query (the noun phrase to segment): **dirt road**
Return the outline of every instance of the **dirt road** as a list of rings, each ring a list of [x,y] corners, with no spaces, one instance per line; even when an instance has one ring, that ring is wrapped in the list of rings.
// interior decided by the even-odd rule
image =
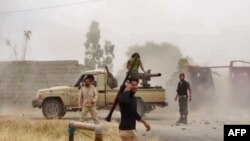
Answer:
[[[250,115],[248,111],[244,110],[238,110],[233,112],[229,109],[225,109],[224,111],[211,112],[211,111],[202,110],[198,112],[196,111],[190,111],[189,116],[189,121],[188,125],[180,124],[176,124],[178,117],[178,111],[174,110],[176,108],[167,107],[163,109],[157,109],[148,114],[146,114],[145,118],[150,124],[153,131],[147,132],[141,123],[137,123],[137,131],[139,136],[150,137],[159,137],[159,141],[219,141],[223,141],[223,124],[250,124]],[[0,114],[0,118],[12,117],[14,116],[32,120],[40,119],[44,119],[43,114],[42,116],[41,110],[37,109],[26,109],[10,108],[10,107],[1,110]],[[76,112],[70,112],[61,120],[78,120],[80,114]],[[111,125],[118,128],[119,119],[120,115],[118,111],[115,111],[112,120]],[[100,110],[99,115],[103,123],[105,122],[104,119],[109,111],[106,110]]]
[[[148,117],[149,121],[152,126],[152,130],[150,133],[144,132],[143,131],[142,127],[140,127],[141,131],[142,131],[142,135],[156,136],[160,137],[160,141],[213,141],[222,141],[223,139],[223,123],[220,121],[206,119],[196,118],[192,118],[190,114],[189,121],[188,125],[182,124],[176,124],[176,122],[178,118],[178,116],[161,117],[162,118],[158,119],[154,118],[159,116],[159,114],[152,114],[149,116],[148,114]]]

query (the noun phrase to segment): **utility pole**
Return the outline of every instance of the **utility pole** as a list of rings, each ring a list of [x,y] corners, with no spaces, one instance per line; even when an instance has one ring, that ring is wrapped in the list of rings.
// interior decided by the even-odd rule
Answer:
[[[18,61],[16,49],[14,44],[13,46],[10,41],[10,40],[7,39],[6,42],[7,45],[13,49],[16,61]]]
[[[30,30],[26,31],[27,30],[24,31],[25,39],[24,51],[23,54],[22,61],[25,61],[27,48],[27,43],[30,38],[31,32]]]

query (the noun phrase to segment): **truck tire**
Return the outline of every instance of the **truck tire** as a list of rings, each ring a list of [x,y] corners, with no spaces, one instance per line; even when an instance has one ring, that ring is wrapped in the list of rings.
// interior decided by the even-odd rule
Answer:
[[[141,98],[137,98],[137,111],[140,116],[143,117],[146,111],[146,108],[144,103],[142,99]]]
[[[63,110],[62,114],[61,112],[61,117],[65,116],[66,112],[66,110]]]
[[[63,108],[63,105],[61,101],[56,99],[47,99],[49,100],[45,100],[42,106],[42,111],[44,116],[48,119],[59,119],[64,116],[66,112],[65,111]]]

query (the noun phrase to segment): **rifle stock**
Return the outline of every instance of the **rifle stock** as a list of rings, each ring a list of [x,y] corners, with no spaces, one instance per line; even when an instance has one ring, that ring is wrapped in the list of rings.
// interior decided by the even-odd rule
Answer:
[[[111,120],[112,115],[114,110],[115,110],[115,108],[118,103],[119,94],[125,89],[125,86],[122,86],[116,96],[115,99],[114,103],[109,113],[105,119],[106,119],[106,121],[110,122]]]
[[[115,108],[119,101],[118,102],[119,98],[118,100],[119,96],[119,94],[123,92],[125,88],[125,84],[131,73],[132,69],[134,66],[138,58],[138,56],[136,56],[132,62],[132,63],[127,74],[126,75],[126,76],[117,94],[115,98],[115,100],[111,109],[109,112],[109,113],[105,119],[106,121],[110,122],[111,120],[112,115],[115,109]]]
[[[107,70],[108,75],[112,76],[112,75],[109,71],[108,67],[106,66],[105,65],[106,72]]]

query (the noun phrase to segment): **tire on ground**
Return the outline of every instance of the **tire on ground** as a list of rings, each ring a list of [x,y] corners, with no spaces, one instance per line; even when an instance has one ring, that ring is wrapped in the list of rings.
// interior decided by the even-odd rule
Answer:
[[[44,116],[48,119],[58,119],[62,118],[65,114],[66,112],[63,107],[63,105],[61,101],[57,99],[49,99],[45,100],[42,106],[42,112]]]

